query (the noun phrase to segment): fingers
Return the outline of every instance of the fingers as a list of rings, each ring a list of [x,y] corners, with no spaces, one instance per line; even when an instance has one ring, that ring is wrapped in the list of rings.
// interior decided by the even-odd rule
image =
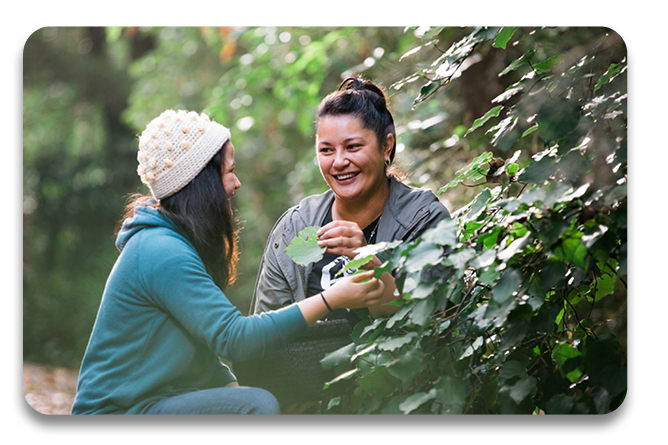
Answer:
[[[374,298],[382,296],[384,289],[384,284],[382,280],[373,277],[374,273],[373,269],[368,271],[358,273],[351,276],[352,281],[361,285],[364,286],[363,291],[367,293],[370,298]]]
[[[354,238],[360,240],[364,240],[364,236],[362,231],[356,223],[345,221],[334,221],[317,230],[317,234],[320,240],[324,240],[341,237],[350,238]]]
[[[357,223],[349,221],[341,220],[337,220],[331,222],[320,228],[317,232],[318,236],[322,235],[326,232],[333,229],[338,228],[348,228],[348,229],[361,231]]]
[[[328,253],[347,256],[352,259],[355,255],[355,250],[366,245],[366,240],[363,233],[356,223],[345,221],[333,221],[320,229],[317,233],[319,237],[318,245],[322,247],[326,247]]]

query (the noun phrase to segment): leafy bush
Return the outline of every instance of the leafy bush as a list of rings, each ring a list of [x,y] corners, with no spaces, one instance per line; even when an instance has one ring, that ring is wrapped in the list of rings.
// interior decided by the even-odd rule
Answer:
[[[500,71],[500,76],[517,71],[521,78],[491,102],[494,107],[475,122],[466,134],[474,134],[494,120],[499,122],[487,130],[496,151],[508,154],[506,160],[486,151],[461,170],[439,192],[464,184],[484,187],[473,200],[411,244],[398,242],[369,246],[363,254],[376,253],[384,263],[381,270],[394,270],[401,297],[394,303],[401,307],[393,316],[359,322],[353,333],[354,342],[322,359],[323,367],[340,371],[333,381],[352,380],[351,390],[323,405],[323,412],[354,413],[598,413],[609,413],[621,405],[626,393],[626,358],[624,331],[626,312],[627,236],[626,48],[617,34],[602,28],[573,64],[571,47],[550,54],[537,34],[554,32],[546,29],[476,28],[470,35],[452,45],[433,64],[396,83],[397,88],[410,81],[427,80],[413,106],[434,100],[475,49],[520,52],[521,56]],[[531,149],[526,139],[539,135],[544,148],[522,162],[521,155]],[[438,42],[438,29],[430,31],[413,53]],[[447,280],[428,273],[440,267],[450,268]]]

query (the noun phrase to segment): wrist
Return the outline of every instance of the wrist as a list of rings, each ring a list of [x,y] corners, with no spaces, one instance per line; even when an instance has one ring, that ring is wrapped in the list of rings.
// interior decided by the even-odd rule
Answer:
[[[324,291],[323,291],[319,294],[320,296],[322,301],[326,307],[329,312],[331,312],[334,310],[329,303],[324,294]]]
[[[335,295],[331,291],[331,287],[330,289],[324,290],[320,293],[320,298],[323,302],[327,308],[327,310],[332,311],[338,308],[338,300]]]

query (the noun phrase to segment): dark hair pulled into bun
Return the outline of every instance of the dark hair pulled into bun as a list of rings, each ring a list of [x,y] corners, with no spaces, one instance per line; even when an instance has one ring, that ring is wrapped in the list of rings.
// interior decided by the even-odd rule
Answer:
[[[337,90],[331,93],[321,101],[316,114],[316,132],[320,121],[323,117],[339,115],[354,115],[361,119],[364,127],[371,130],[376,134],[379,144],[381,146],[390,132],[394,137],[394,142],[390,156],[390,163],[394,160],[396,149],[396,134],[393,117],[390,112],[387,97],[381,88],[373,82],[357,77],[348,77],[342,81]]]

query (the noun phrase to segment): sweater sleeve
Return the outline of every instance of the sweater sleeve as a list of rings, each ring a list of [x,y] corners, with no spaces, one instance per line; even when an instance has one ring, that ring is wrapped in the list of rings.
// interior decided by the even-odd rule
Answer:
[[[215,284],[192,246],[180,237],[168,235],[144,239],[142,245],[142,260],[139,265],[139,276],[148,297],[157,306],[171,315],[194,337],[205,344],[215,354],[233,361],[242,361],[262,356],[266,350],[285,344],[306,328],[306,323],[300,310],[296,305],[273,312],[244,317]]]

